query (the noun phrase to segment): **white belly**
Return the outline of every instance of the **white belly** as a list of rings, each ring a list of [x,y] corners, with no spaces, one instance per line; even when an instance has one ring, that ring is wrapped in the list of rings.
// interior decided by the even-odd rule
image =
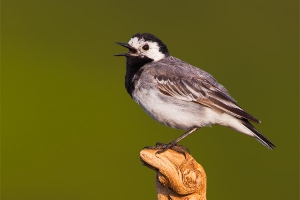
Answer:
[[[186,130],[196,127],[210,126],[212,124],[216,124],[229,127],[235,130],[251,136],[253,136],[252,132],[241,124],[240,120],[226,113],[221,113],[198,103],[185,101],[177,99],[173,97],[164,95],[155,90],[151,89],[148,90],[140,88],[133,93],[133,99],[153,118],[159,122],[167,126],[174,128]]]
[[[161,94],[158,91],[141,89],[142,90],[136,90],[133,95],[133,99],[153,118],[163,124],[170,127],[174,128],[187,130],[196,127],[206,126],[211,124],[215,122],[214,116],[210,116],[209,119],[206,117],[210,109],[207,108],[197,103],[191,102],[182,101],[172,97]]]

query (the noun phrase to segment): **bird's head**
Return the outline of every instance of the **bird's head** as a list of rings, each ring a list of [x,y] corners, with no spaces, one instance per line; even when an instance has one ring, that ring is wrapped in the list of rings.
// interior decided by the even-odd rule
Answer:
[[[156,61],[160,60],[170,55],[166,45],[159,39],[155,36],[149,33],[138,33],[133,36],[132,37],[128,43],[116,42],[116,44],[118,44],[129,49],[129,52],[120,54],[116,54],[115,56],[123,56],[130,57],[135,58],[133,57],[152,59],[150,60]]]

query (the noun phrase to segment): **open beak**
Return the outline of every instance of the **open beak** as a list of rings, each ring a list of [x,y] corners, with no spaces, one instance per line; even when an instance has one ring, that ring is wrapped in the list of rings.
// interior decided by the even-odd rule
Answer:
[[[135,53],[136,51],[136,49],[127,43],[119,42],[115,42],[115,43],[124,47],[128,49],[129,49],[130,52],[126,53],[116,54],[113,56],[129,56],[131,52],[132,53]]]

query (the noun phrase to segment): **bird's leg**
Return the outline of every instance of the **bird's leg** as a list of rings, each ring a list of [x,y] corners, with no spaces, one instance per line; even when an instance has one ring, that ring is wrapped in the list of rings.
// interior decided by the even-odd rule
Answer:
[[[179,137],[173,141],[167,144],[157,143],[157,145],[155,145],[159,148],[162,148],[162,150],[158,151],[157,154],[163,153],[164,152],[168,149],[172,148],[173,147],[180,141],[192,133],[200,128],[201,127],[195,127],[189,130]],[[176,151],[175,148],[174,150]]]

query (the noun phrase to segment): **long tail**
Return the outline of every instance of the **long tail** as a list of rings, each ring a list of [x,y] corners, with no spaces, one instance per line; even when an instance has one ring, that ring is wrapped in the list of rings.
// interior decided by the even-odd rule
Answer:
[[[253,132],[255,136],[254,136],[256,140],[257,140],[265,146],[270,149],[275,149],[276,147],[273,143],[259,132],[258,132],[252,124],[247,120],[243,120],[243,125],[249,129],[249,130]]]

